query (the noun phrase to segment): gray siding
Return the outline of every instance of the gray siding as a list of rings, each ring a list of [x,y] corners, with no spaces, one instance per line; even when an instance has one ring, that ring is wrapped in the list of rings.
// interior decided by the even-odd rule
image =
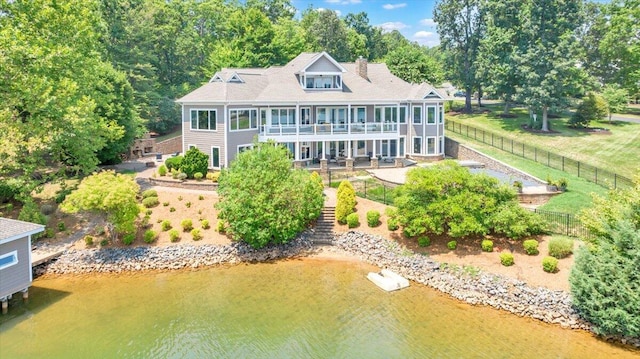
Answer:
[[[17,292],[29,287],[31,284],[31,265],[29,255],[29,238],[28,236],[0,245],[0,255],[8,253],[17,250],[18,259],[18,263],[14,265],[1,270],[0,271],[0,298]]]
[[[313,64],[306,69],[306,72],[340,72],[340,70],[329,60],[325,57],[323,57],[325,56],[321,57]]]
[[[258,136],[260,130],[246,130],[244,131],[238,131],[230,132],[228,138],[227,144],[228,148],[226,152],[229,158],[229,163],[234,160],[238,152],[238,145],[248,145],[253,143],[255,136]]]
[[[183,153],[187,151],[190,145],[195,145],[198,149],[211,157],[211,152],[212,146],[220,147],[220,164],[224,165],[224,159],[226,154],[225,149],[225,132],[227,127],[225,121],[226,117],[224,111],[224,106],[220,105],[185,105],[183,108],[183,138],[184,144]],[[216,131],[196,130],[191,130],[191,109],[214,109],[217,111],[216,118]],[[209,158],[209,165],[211,168],[211,158]]]

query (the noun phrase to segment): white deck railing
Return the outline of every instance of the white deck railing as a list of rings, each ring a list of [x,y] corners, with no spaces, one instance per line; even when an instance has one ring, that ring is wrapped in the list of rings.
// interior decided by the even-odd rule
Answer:
[[[346,134],[389,134],[398,132],[398,124],[394,123],[354,123],[350,124],[322,124],[300,125],[270,125],[262,126],[259,134],[266,136],[307,135],[323,135]]]

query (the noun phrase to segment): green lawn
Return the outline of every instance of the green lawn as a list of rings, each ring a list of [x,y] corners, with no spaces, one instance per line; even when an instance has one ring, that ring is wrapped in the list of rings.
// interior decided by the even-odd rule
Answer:
[[[447,118],[472,126],[482,128],[508,138],[520,141],[555,153],[573,159],[631,178],[640,171],[640,124],[614,121],[611,125],[606,121],[592,122],[590,126],[610,129],[610,134],[594,134],[567,127],[568,116],[550,119],[551,129],[557,133],[547,134],[531,133],[523,130],[520,125],[528,123],[528,113],[526,109],[520,108],[513,109],[512,112],[518,115],[517,118],[504,119],[498,116],[501,112],[502,104],[488,105],[482,108],[486,113],[451,115]]]
[[[161,142],[172,138],[177,137],[182,135],[182,131],[181,127],[175,127],[177,128],[173,131],[167,134],[160,136],[156,137],[156,142]]]
[[[568,181],[568,188],[567,192],[555,196],[547,203],[540,208],[545,210],[576,214],[582,209],[591,206],[592,202],[591,196],[592,192],[603,196],[607,193],[607,189],[586,180],[559,170],[547,167],[539,163],[511,154],[481,143],[473,142],[467,138],[448,131],[447,136],[468,146],[530,174],[543,180],[549,177],[555,180],[564,176]]]

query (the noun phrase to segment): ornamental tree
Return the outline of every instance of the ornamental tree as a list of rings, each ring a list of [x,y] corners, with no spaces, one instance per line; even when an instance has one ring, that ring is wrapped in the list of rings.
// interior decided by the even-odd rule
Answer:
[[[219,212],[219,218],[227,222],[227,232],[237,241],[244,241],[257,249],[270,244],[286,243],[292,240],[314,220],[319,217],[323,205],[322,184],[307,171],[292,169],[288,149],[271,141],[265,143],[254,143],[254,148],[240,153],[227,169],[223,170],[219,179],[218,193],[221,200],[215,205]]]
[[[96,173],[83,179],[79,185],[77,190],[68,195],[60,207],[63,212],[70,213],[75,213],[79,211],[91,211],[106,214],[112,234],[118,234],[122,235],[136,232],[134,223],[140,210],[136,198],[139,188],[138,184],[129,176],[118,174],[113,171],[103,171],[105,172]]]
[[[347,180],[343,180],[339,185],[337,192],[336,214],[336,218],[338,222],[342,224],[346,224],[348,215],[354,212],[356,203],[356,194],[353,185]]]
[[[201,151],[195,147],[191,147],[186,153],[183,158],[180,162],[180,171],[185,173],[188,178],[194,178],[194,174],[199,172],[204,175],[206,174],[208,170],[209,156]]]
[[[574,304],[583,317],[595,325],[597,332],[604,335],[621,335],[640,337],[640,273],[638,269],[640,265],[640,180],[637,180],[634,188],[623,191],[613,191],[606,197],[596,197],[592,208],[585,210],[580,217],[582,221],[595,237],[589,244],[578,249],[570,277],[571,291]]]

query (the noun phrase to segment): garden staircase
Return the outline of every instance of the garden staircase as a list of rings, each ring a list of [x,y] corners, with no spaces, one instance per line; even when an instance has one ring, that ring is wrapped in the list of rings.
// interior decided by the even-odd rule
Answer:
[[[327,244],[331,245],[333,242],[334,234],[333,230],[335,221],[335,207],[323,207],[321,214],[316,223],[314,230],[313,240],[314,244],[319,245],[323,245]]]

